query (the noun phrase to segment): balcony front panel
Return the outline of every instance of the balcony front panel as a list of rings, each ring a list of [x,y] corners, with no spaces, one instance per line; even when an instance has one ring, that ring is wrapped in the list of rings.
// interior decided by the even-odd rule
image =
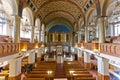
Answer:
[[[4,57],[10,55],[12,55],[16,53],[19,53],[19,43],[0,43],[0,57]]]

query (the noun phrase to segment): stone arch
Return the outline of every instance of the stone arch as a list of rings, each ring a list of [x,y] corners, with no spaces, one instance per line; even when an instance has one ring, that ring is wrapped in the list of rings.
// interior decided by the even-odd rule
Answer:
[[[69,21],[66,19],[62,17],[57,17],[53,19],[52,18],[51,23],[50,21],[47,25],[46,23],[46,29],[44,30],[49,31],[49,29],[58,24],[63,24],[61,25],[69,26],[67,27],[71,30],[69,31],[73,31],[73,24]]]
[[[33,27],[34,23],[34,19],[32,10],[28,7],[24,7],[26,8],[23,8],[22,12],[22,16],[27,16],[30,22],[30,26],[31,24]]]
[[[1,0],[2,4],[6,4],[7,3],[11,6],[12,10],[11,16],[13,14],[18,14],[18,4],[17,0]],[[8,8],[8,7],[7,6],[7,8]]]
[[[92,8],[89,8],[86,14],[84,15],[86,15],[85,18],[86,24],[90,23],[89,22],[89,18],[91,14],[95,9],[96,11],[95,7],[90,7]]]
[[[40,30],[41,24],[41,22],[39,18],[36,18],[35,22],[35,26]]]
[[[109,6],[114,5],[111,7],[114,7],[116,2],[119,1],[120,1],[120,0],[103,0],[105,1],[101,0],[102,1],[101,4],[101,15],[104,16],[109,16],[107,13],[107,8],[108,10]]]
[[[78,22],[79,26],[78,25],[79,29],[79,31],[82,27],[82,22],[85,20],[82,18],[80,18]]]

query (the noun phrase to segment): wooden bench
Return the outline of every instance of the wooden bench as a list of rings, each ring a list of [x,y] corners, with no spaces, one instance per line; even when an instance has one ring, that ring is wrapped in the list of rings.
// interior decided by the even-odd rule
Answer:
[[[87,71],[76,71],[71,74],[91,74]],[[66,72],[66,76],[70,76],[71,75],[70,72]]]
[[[27,79],[23,79],[26,80],[45,80],[45,78],[25,78]]]
[[[41,73],[42,74],[43,72],[43,74],[48,72],[47,71],[32,71],[29,73],[34,74],[40,74]]]
[[[74,80],[96,80],[96,78],[94,77],[82,77],[84,78],[80,77],[75,77]]]
[[[33,68],[32,71],[54,71],[54,69],[39,69]]]
[[[30,78],[54,78],[54,75],[50,74],[27,74],[27,77]]]

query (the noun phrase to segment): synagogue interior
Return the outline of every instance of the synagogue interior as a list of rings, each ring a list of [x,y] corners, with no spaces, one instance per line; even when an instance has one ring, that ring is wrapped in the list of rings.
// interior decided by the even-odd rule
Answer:
[[[120,0],[0,0],[0,80],[120,80]]]

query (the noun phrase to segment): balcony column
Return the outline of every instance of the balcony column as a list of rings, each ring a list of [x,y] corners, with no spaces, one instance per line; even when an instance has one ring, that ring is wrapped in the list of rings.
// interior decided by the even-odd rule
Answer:
[[[39,29],[39,37],[38,41],[40,44],[41,40],[41,31]]]
[[[89,42],[88,41],[88,28],[89,27],[85,26],[85,43]]]
[[[32,53],[31,51],[28,57],[28,63],[30,64],[34,64],[35,62],[35,52],[33,51]]]
[[[110,80],[109,73],[109,60],[102,57],[98,57],[97,61],[99,62],[97,62],[98,68],[98,80]]]
[[[21,76],[21,58],[16,58],[9,61],[9,80],[20,80]]]
[[[39,62],[41,58],[42,53],[41,55],[41,51],[40,47],[37,51],[37,61]]]
[[[82,42],[81,41],[81,32],[79,30],[78,35],[78,43]]]
[[[13,39],[13,43],[20,43],[20,20],[21,20],[20,16],[16,15],[12,16],[14,17],[13,28],[13,32],[14,32],[12,37]]]
[[[90,69],[91,68],[90,59],[90,54],[88,52],[84,52],[84,66],[86,69]]]
[[[36,26],[30,26],[32,27],[31,34],[30,42],[33,43],[34,43],[34,27]]]
[[[83,51],[78,49],[78,61],[83,61],[83,55],[82,57]]]
[[[98,18],[98,26],[99,38],[99,43],[104,43],[105,41],[105,26],[104,25],[105,17],[102,17]]]

